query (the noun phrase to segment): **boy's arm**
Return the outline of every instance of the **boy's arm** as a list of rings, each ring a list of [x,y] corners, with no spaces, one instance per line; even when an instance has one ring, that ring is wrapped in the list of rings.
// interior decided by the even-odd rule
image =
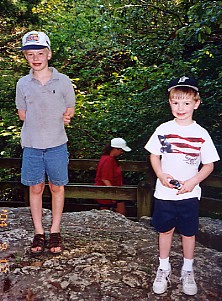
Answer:
[[[18,115],[20,120],[23,121],[25,120],[26,115],[26,111],[24,110],[18,109]]]
[[[73,107],[71,108],[67,108],[64,114],[63,115],[64,124],[67,125],[70,123],[71,119],[74,115],[75,111],[75,108]]]
[[[169,174],[167,174],[162,172],[161,161],[161,157],[160,155],[150,154],[150,159],[152,167],[156,175],[164,186],[172,188],[172,185],[169,184],[169,180],[174,178]]]
[[[203,164],[201,168],[197,174],[193,177],[181,183],[184,185],[182,187],[178,192],[177,194],[182,194],[187,192],[191,192],[194,188],[194,187],[200,183],[210,175],[214,168],[214,163],[211,163],[207,164]]]

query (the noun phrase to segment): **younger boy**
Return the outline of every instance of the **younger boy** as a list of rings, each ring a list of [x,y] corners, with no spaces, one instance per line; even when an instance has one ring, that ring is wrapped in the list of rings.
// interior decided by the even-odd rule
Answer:
[[[64,202],[64,187],[68,182],[68,166],[67,137],[64,125],[68,124],[74,115],[75,96],[71,81],[68,77],[60,73],[54,68],[48,67],[48,62],[51,58],[52,54],[50,47],[50,40],[44,32],[32,31],[24,35],[22,42],[22,50],[27,61],[31,68],[30,73],[19,80],[16,89],[16,105],[19,117],[23,122],[21,134],[21,143],[23,150],[23,155],[21,181],[24,185],[30,186],[30,206],[35,232],[34,240],[31,246],[31,254],[38,255],[44,251],[45,245],[45,236],[42,221],[42,196],[45,185],[45,174],[48,176],[49,186],[52,196],[52,223],[50,231],[49,251],[53,254],[58,254],[62,252],[62,239],[60,233],[60,226]]]
[[[195,236],[198,230],[198,215],[199,201],[201,194],[199,183],[209,176],[213,170],[215,161],[220,160],[217,152],[208,132],[199,125],[192,119],[194,110],[198,109],[200,102],[197,83],[195,79],[183,76],[170,82],[168,89],[169,93],[169,103],[175,119],[162,124],[158,127],[145,146],[145,149],[151,153],[150,157],[151,163],[157,177],[156,187],[154,195],[155,199],[154,211],[152,221],[153,225],[159,233],[159,265],[153,285],[153,291],[157,294],[163,294],[167,289],[167,284],[171,271],[171,266],[169,261],[169,257],[173,235],[175,228],[181,235],[184,260],[181,273],[183,292],[188,295],[195,295],[197,292],[197,286],[194,279],[193,264],[195,241]]]

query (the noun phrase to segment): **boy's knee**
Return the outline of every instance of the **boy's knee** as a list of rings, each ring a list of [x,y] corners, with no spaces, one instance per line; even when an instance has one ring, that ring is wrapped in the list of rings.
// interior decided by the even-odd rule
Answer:
[[[38,184],[31,186],[30,187],[30,192],[34,194],[42,194],[44,190],[45,184],[46,183],[40,183],[42,184]]]
[[[65,191],[64,190],[64,186],[57,186],[51,183],[49,183],[50,191],[53,193],[57,193]]]

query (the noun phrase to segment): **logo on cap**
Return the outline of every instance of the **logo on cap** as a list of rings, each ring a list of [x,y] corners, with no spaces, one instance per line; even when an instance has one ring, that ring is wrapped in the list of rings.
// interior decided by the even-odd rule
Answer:
[[[31,34],[27,36],[26,39],[26,43],[36,41],[40,40],[39,39],[38,34]]]
[[[168,86],[168,91],[172,90],[173,88],[180,87],[189,87],[195,90],[196,91],[198,91],[198,83],[196,79],[186,76],[182,76],[182,77],[174,79],[175,80],[170,81],[169,85]]]
[[[185,82],[187,80],[189,80],[189,77],[184,76],[180,78],[178,82],[178,83]]]

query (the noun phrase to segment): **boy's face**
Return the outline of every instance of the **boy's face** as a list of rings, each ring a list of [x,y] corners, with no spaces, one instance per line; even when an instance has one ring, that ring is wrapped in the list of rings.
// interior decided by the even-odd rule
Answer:
[[[192,119],[194,110],[198,108],[200,104],[200,99],[196,100],[192,94],[176,93],[174,94],[173,94],[169,101],[172,113],[176,119],[177,123],[183,125],[188,125],[192,123]]]
[[[36,50],[26,50],[24,51],[24,55],[28,62],[31,68],[35,71],[40,71],[46,69],[44,68],[48,68],[48,59],[49,61],[52,55],[51,51],[47,48],[42,48],[44,49]]]

